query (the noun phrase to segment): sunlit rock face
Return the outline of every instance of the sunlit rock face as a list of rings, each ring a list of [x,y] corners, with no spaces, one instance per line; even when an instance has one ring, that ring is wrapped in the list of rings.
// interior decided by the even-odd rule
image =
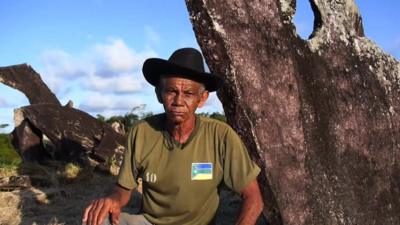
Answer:
[[[400,93],[400,63],[384,52],[364,35],[361,17],[353,0],[312,1],[315,18],[314,30],[309,40],[302,40],[297,34],[291,20],[295,11],[295,2],[290,0],[246,1],[242,0],[208,1],[186,0],[196,36],[211,71],[225,78],[225,84],[218,94],[221,100],[229,123],[239,133],[246,144],[251,155],[264,170],[260,178],[266,206],[264,212],[269,224],[400,224]]]

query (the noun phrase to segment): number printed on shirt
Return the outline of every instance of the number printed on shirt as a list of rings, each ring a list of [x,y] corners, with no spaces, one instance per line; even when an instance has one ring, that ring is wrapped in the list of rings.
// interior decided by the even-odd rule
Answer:
[[[146,181],[148,182],[155,183],[157,179],[157,177],[155,173],[151,173],[147,172],[146,175]]]

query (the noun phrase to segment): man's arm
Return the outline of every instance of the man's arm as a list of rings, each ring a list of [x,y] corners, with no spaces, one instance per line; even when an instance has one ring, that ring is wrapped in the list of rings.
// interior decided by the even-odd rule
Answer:
[[[240,193],[243,198],[243,203],[240,215],[238,220],[235,225],[254,225],[256,222],[263,209],[264,204],[262,198],[258,184],[257,179],[255,179],[247,185]]]
[[[91,202],[89,206],[85,209],[82,221],[83,224],[92,225],[98,225],[104,222],[104,220],[110,213],[112,220],[112,224],[118,224],[119,214],[120,216],[121,208],[129,202],[132,191],[117,185],[115,189],[113,194],[104,198],[97,199]]]

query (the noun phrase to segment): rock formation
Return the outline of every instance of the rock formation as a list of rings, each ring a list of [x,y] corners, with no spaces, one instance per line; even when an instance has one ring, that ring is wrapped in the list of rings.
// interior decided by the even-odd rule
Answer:
[[[400,224],[400,63],[384,52],[364,35],[361,17],[353,0],[338,0],[332,1],[310,0],[315,15],[314,30],[309,40],[302,40],[298,35],[292,22],[295,9],[295,0],[199,0],[186,0],[187,5],[196,36],[211,71],[227,79],[218,95],[223,105],[228,122],[240,134],[247,146],[251,155],[264,170],[259,179],[266,205],[264,214],[270,224],[308,224]]]
[[[42,80],[39,74],[34,71],[29,65],[23,64],[6,67],[0,67],[0,82],[19,90],[25,94],[29,100],[31,105],[16,109],[14,113],[15,128],[11,134],[12,143],[20,155],[24,162],[42,162],[49,159],[65,161],[70,161],[97,166],[100,169],[116,173],[116,168],[121,162],[126,140],[125,136],[115,131],[107,124],[98,120],[90,115],[73,107],[72,100],[66,106],[62,106],[57,98]]]

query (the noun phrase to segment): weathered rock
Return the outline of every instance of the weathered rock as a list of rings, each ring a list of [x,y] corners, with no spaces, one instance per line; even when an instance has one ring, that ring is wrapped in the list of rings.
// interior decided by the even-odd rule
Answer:
[[[310,40],[303,40],[298,36],[292,23],[295,0],[269,0],[259,1],[229,0],[221,1],[205,0],[201,1],[187,0],[187,5],[197,38],[211,71],[224,77],[226,81],[218,95],[222,102],[228,122],[240,134],[247,146],[251,155],[264,170],[260,180],[266,206],[264,212],[270,224],[400,224],[400,103],[400,64],[392,57],[386,54],[363,34],[362,22],[355,3],[351,0],[323,1],[317,0],[311,1],[315,16],[314,31]]]
[[[29,100],[30,104],[49,103],[60,105],[60,103],[56,97],[42,80],[39,74],[34,71],[29,65],[25,64],[22,64],[5,67],[0,67],[0,82],[3,83],[24,93]]]
[[[40,162],[50,158],[44,148],[42,144],[42,136],[41,132],[30,123],[29,120],[22,120],[20,124],[16,127],[10,135],[12,144],[19,154],[24,162]]]
[[[21,156],[24,162],[41,162],[49,159],[80,162],[98,166],[99,169],[114,173],[118,169],[121,162],[126,140],[125,136],[115,131],[107,124],[97,119],[82,111],[73,108],[73,102],[69,101],[65,106],[62,106],[56,97],[42,80],[39,74],[34,71],[29,65],[23,64],[5,67],[0,67],[0,82],[1,82],[24,93],[32,104],[14,111],[15,128],[11,135],[12,142],[17,151]]]
[[[37,136],[45,135],[51,144],[51,149],[44,149],[44,145],[40,145],[42,151],[49,155],[51,159],[70,161],[74,161],[100,164],[107,167],[111,166],[111,161],[117,164],[121,162],[124,146],[126,141],[125,136],[116,132],[108,125],[98,120],[86,113],[77,109],[50,104],[33,104],[35,105],[26,106],[16,110],[16,128],[13,132],[13,134],[17,133],[21,127],[25,127],[27,122],[36,132]],[[29,151],[29,149],[21,148],[21,144],[16,146],[19,151],[24,150],[20,153],[24,160],[31,161],[24,157],[23,153]],[[25,132],[20,137],[27,139],[29,133]]]
[[[22,176],[1,177],[0,178],[0,191],[14,191],[15,189],[19,189],[28,188],[32,186],[30,177],[25,175],[20,175]]]

